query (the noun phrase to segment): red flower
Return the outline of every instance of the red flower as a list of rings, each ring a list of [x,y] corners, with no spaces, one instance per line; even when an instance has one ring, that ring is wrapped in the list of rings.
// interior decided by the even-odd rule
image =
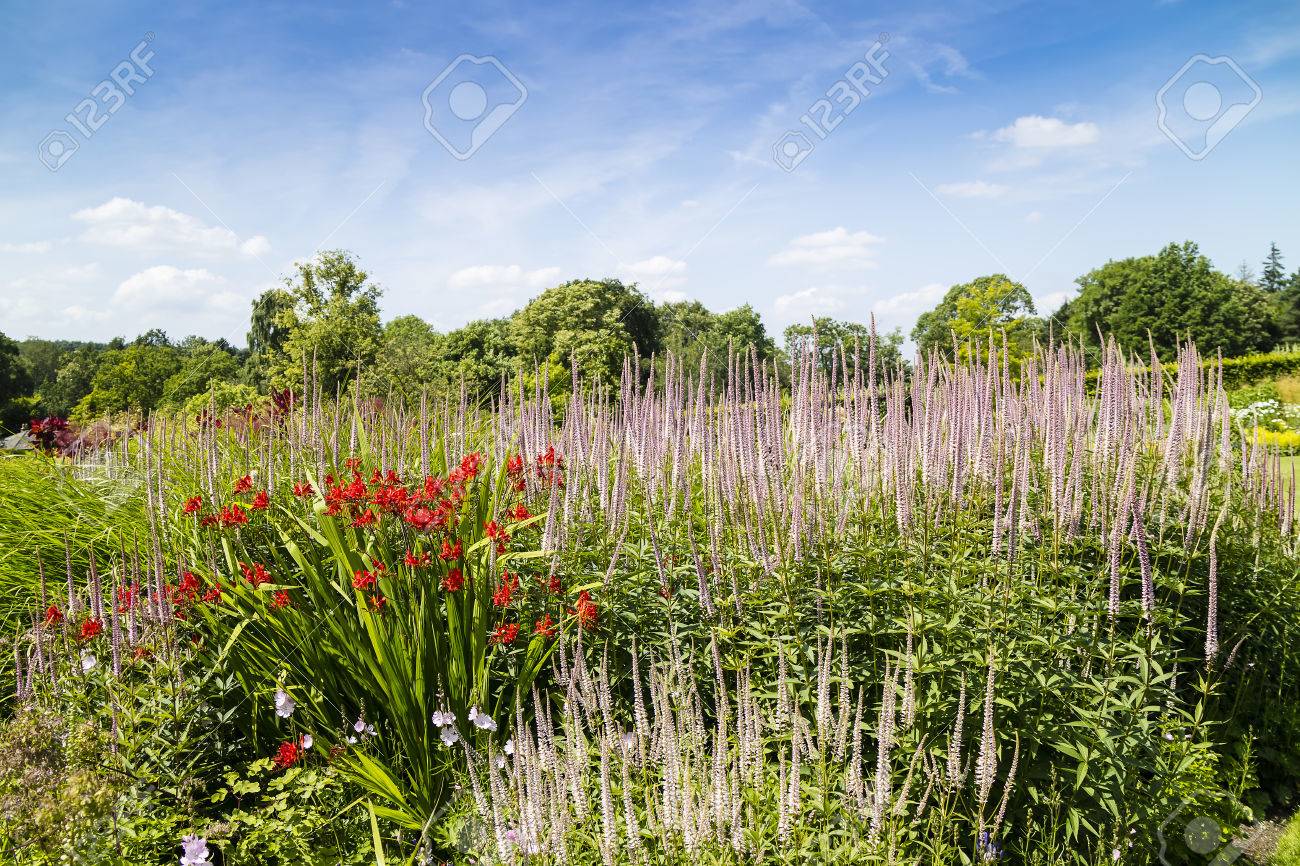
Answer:
[[[496,547],[498,554],[503,554],[506,548],[506,544],[510,539],[510,535],[494,521],[487,521],[484,525],[485,532],[487,537],[496,541]]]
[[[206,591],[202,596],[202,601],[210,603],[219,603],[222,599],[222,586],[218,581],[214,587]]]
[[[586,630],[596,628],[598,617],[598,609],[596,605],[591,599],[588,591],[584,590],[578,594],[576,606],[571,612],[578,620],[580,627]]]
[[[376,585],[376,575],[369,571],[359,570],[354,572],[354,577],[352,583],[353,587],[357,589],[364,590],[372,588]]]
[[[271,607],[277,609],[282,609],[290,606],[291,600],[287,591],[281,590],[277,590],[273,595],[271,603]]]
[[[240,567],[244,576],[252,585],[254,590],[263,584],[272,582],[272,578],[262,564],[258,563],[254,563],[250,566],[241,562]]]
[[[556,632],[556,626],[549,614],[546,614],[535,623],[534,633],[541,635],[546,639],[550,639],[554,637]]]
[[[103,631],[103,624],[99,619],[88,618],[81,623],[78,639],[81,641],[88,641],[100,635]]]
[[[51,604],[46,610],[44,616],[44,625],[51,627],[57,625],[63,621],[64,617],[62,612],[56,604]]]
[[[369,597],[368,600],[373,609],[380,612],[385,606],[388,600],[382,595],[376,594]]]
[[[252,487],[252,482],[251,475],[246,475],[235,481],[233,490],[236,495],[250,491]]]
[[[431,562],[431,556],[427,551],[418,556],[409,550],[405,553],[404,564],[410,567],[414,568],[427,567]]]
[[[117,588],[116,595],[119,613],[127,613],[135,604],[140,588],[138,582],[134,582],[129,585],[124,585]]]
[[[251,508],[257,510],[263,510],[267,508],[269,503],[269,497],[267,491],[260,491],[254,498],[250,505]]]
[[[303,758],[303,750],[297,742],[291,741],[286,741],[280,744],[274,759],[274,765],[276,769],[284,770],[298,763]]]
[[[462,543],[458,538],[453,545],[449,544],[447,540],[443,539],[439,554],[439,558],[444,561],[449,561],[461,557],[463,553]]]
[[[345,466],[351,471],[356,472],[360,467],[362,462],[360,458],[356,457],[350,457],[345,460]]]
[[[507,460],[506,466],[508,474],[515,475],[522,473],[524,461],[522,455],[515,455]]]
[[[132,657],[133,661],[141,661],[151,656],[151,651],[146,647],[138,646],[133,650]]]
[[[188,514],[192,514],[198,512],[202,506],[202,497],[197,495],[187,499],[183,507],[183,513]]]
[[[457,568],[451,568],[442,582],[442,587],[446,590],[452,592],[459,591],[463,586],[463,578],[461,570]]]
[[[494,644],[507,645],[511,644],[517,637],[519,630],[519,625],[515,623],[499,625],[494,631],[490,639],[490,643]]]
[[[426,531],[434,524],[436,517],[433,511],[425,507],[421,506],[408,510],[405,515],[405,519],[408,524],[418,531]]]
[[[209,514],[201,517],[200,522],[201,527],[206,528],[214,526],[219,523],[219,519],[218,515]]]
[[[507,571],[502,571],[502,583],[493,595],[493,602],[496,607],[505,607],[509,605],[513,595],[514,590],[518,587],[519,582],[517,576],[511,574]]]
[[[236,504],[223,507],[219,515],[219,521],[221,526],[226,527],[237,526],[247,524],[248,520],[247,515],[240,506]]]
[[[560,594],[562,590],[561,578],[555,574],[551,574],[547,583],[547,588],[550,593],[555,594]]]
[[[293,487],[293,495],[299,497],[312,496],[315,492],[313,486],[308,482],[303,482],[301,483],[295,483]]]
[[[376,524],[378,520],[377,516],[373,511],[366,509],[354,519],[351,525],[354,527],[364,527]]]
[[[532,515],[524,504],[520,502],[507,512],[507,515],[517,521],[527,520]]]

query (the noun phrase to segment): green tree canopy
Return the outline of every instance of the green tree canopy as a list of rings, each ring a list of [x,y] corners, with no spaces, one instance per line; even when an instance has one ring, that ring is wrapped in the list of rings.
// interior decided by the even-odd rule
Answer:
[[[1000,348],[1004,334],[1012,359],[1022,357],[1030,351],[1033,340],[1041,334],[1044,324],[1037,316],[1032,297],[1024,285],[1013,281],[1002,273],[979,277],[967,283],[952,286],[934,309],[920,315],[911,335],[919,351],[926,353],[935,350],[950,356],[955,341],[959,353],[981,352],[991,340]]]
[[[662,304],[658,308],[664,350],[672,352],[691,376],[697,374],[702,356],[707,352],[707,376],[717,384],[725,379],[729,344],[737,352],[747,354],[753,346],[761,360],[772,359],[776,349],[758,314],[747,304],[722,313],[713,313],[696,300]]]
[[[443,339],[429,324],[417,316],[409,315],[396,318],[386,324],[383,329],[381,346],[372,364],[361,372],[367,392],[382,396],[391,393],[409,402],[418,397],[422,389],[435,381],[440,370],[440,350]]]
[[[475,320],[446,334],[439,343],[436,380],[449,390],[456,390],[463,378],[468,393],[477,398],[483,398],[497,393],[503,375],[510,376],[518,370],[520,362],[510,341],[510,325],[508,319]]]
[[[382,339],[378,303],[382,289],[368,282],[368,274],[362,271],[348,252],[337,250],[319,253],[313,260],[297,263],[297,275],[286,280],[285,291],[292,297],[293,305],[281,308],[275,317],[275,328],[285,331],[280,349],[271,349],[268,380],[276,387],[288,387],[302,381],[304,366],[310,368],[314,360],[321,387],[328,392],[348,383],[374,360]]]
[[[1169,244],[1156,255],[1112,261],[1078,278],[1079,293],[1069,305],[1068,329],[1090,345],[1098,346],[1102,335],[1113,336],[1126,351],[1146,353],[1149,337],[1161,357],[1173,357],[1180,340],[1192,339],[1204,354],[1220,350],[1226,355],[1238,355],[1269,348],[1276,340],[1269,299],[1255,286],[1217,272],[1191,241],[1180,244]]]
[[[662,350],[659,317],[653,305],[634,285],[625,285],[614,278],[601,281],[575,280],[547,290],[513,315],[510,321],[510,337],[526,367],[534,361],[558,363],[567,370],[571,358],[575,358],[581,373],[608,383],[618,382],[624,357],[635,350],[644,358]]]
[[[245,377],[249,383],[258,386],[265,386],[270,365],[277,354],[283,353],[285,341],[289,330],[279,322],[288,320],[294,306],[294,296],[283,288],[273,288],[267,290],[252,302],[249,330],[246,335],[248,355],[245,367]]]
[[[829,317],[814,317],[811,324],[794,324],[787,327],[783,334],[786,353],[791,355],[802,350],[815,334],[819,365],[828,375],[832,367],[837,365],[838,352],[842,350],[850,360],[856,350],[859,354],[859,361],[864,371],[867,365],[871,333],[871,327],[861,323],[837,320]],[[884,334],[876,334],[877,371],[881,375],[905,363],[901,350],[904,337],[899,328]]]
[[[166,380],[161,401],[170,406],[180,406],[193,396],[208,392],[217,384],[234,382],[238,377],[240,366],[234,354],[217,344],[204,341],[192,344],[184,350],[178,371]]]
[[[20,355],[18,343],[0,332],[0,430],[9,431],[18,429],[26,419],[30,406],[29,398],[32,392],[32,378]]]
[[[182,359],[179,350],[165,342],[165,334],[159,342],[158,333],[151,332],[129,345],[104,351],[95,366],[90,391],[78,403],[73,413],[79,419],[88,420],[102,415],[128,411],[147,412],[160,405],[169,379],[180,370]]]

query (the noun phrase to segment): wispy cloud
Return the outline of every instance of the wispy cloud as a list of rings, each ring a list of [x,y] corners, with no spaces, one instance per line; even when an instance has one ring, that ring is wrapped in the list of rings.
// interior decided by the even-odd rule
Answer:
[[[844,267],[872,268],[878,266],[875,260],[876,250],[884,239],[865,231],[850,231],[842,226],[829,230],[801,236],[794,239],[782,250],[772,255],[767,262],[772,265],[801,265],[827,268]]]
[[[72,214],[73,219],[87,226],[79,238],[84,242],[113,247],[147,250],[174,250],[203,255],[236,253],[254,257],[268,253],[271,245],[265,236],[257,235],[242,239],[229,229],[221,226],[210,226],[193,216],[162,205],[151,206],[139,201],[123,197],[115,197],[99,206],[85,208]]]
[[[937,185],[935,189],[939,195],[958,198],[998,198],[1007,193],[1009,188],[1004,185],[977,180],[975,181],[957,182]]]

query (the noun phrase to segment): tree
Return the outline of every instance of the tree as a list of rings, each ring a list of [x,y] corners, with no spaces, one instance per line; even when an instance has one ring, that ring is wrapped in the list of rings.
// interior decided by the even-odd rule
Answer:
[[[455,391],[463,380],[469,394],[477,399],[489,397],[497,393],[503,375],[509,376],[517,371],[520,362],[510,341],[510,325],[507,319],[476,320],[445,335],[439,344],[436,378],[446,389]]]
[[[1271,243],[1269,253],[1263,264],[1263,268],[1259,282],[1259,287],[1263,290],[1272,294],[1280,293],[1287,286],[1287,278],[1282,265],[1282,258],[1276,243]]]
[[[1099,346],[1102,336],[1112,335],[1125,351],[1146,354],[1149,334],[1159,356],[1173,357],[1181,340],[1193,339],[1202,352],[1222,351],[1226,355],[1238,355],[1271,347],[1276,335],[1267,296],[1254,285],[1234,279],[1214,269],[1191,241],[1181,244],[1169,244],[1156,255],[1109,262],[1077,279],[1081,291],[1071,304],[1068,329],[1092,346]]]
[[[160,344],[157,332],[150,332],[126,347],[106,350],[96,364],[89,393],[79,401],[72,415],[78,419],[89,420],[102,415],[123,412],[147,413],[160,405],[168,381],[180,368],[182,359],[179,350],[165,342],[165,334]]]
[[[575,280],[547,290],[513,315],[510,321],[510,337],[525,364],[553,362],[567,370],[571,359],[576,359],[580,372],[608,384],[618,381],[624,357],[635,350],[648,361],[651,354],[662,350],[659,317],[654,307],[635,285],[625,285],[614,278],[601,281]]]
[[[268,380],[274,387],[290,387],[302,381],[303,371],[315,364],[320,385],[327,393],[352,381],[359,371],[373,362],[383,335],[377,306],[382,289],[368,282],[368,276],[346,251],[324,251],[310,261],[297,263],[297,276],[286,280],[286,290],[293,300],[292,306],[280,309],[275,319],[275,327],[285,329],[282,345],[270,356]]]
[[[439,371],[441,336],[426,322],[417,316],[409,315],[393,319],[384,326],[381,347],[373,363],[361,373],[366,392],[381,396],[392,393],[409,402],[418,397],[424,387],[435,381]]]
[[[234,354],[215,343],[204,342],[192,346],[185,351],[178,370],[165,381],[161,402],[169,406],[180,406],[196,395],[207,393],[217,384],[235,382],[239,373],[239,364]]]
[[[1030,353],[1033,340],[1041,335],[1044,323],[1037,316],[1032,298],[1026,287],[1002,274],[994,274],[952,286],[936,308],[921,315],[911,334],[920,352],[927,353],[933,350],[950,355],[955,340],[959,352],[964,356],[970,351],[977,355],[985,351],[991,339],[996,347],[1001,347],[1004,336],[1012,359],[1018,359]]]
[[[752,347],[762,362],[771,359],[776,351],[773,341],[767,334],[760,317],[748,304],[716,315],[696,300],[662,304],[658,308],[664,350],[672,353],[689,374],[697,375],[702,357],[707,353],[707,376],[716,385],[725,380],[729,348],[748,357]]]
[[[838,321],[829,317],[814,317],[811,325],[795,324],[787,327],[783,335],[786,353],[791,356],[805,348],[815,335],[818,354],[819,366],[829,376],[833,367],[839,367],[839,353],[843,352],[850,360],[857,351],[861,369],[865,370],[869,362],[870,326],[854,322]],[[899,328],[882,335],[878,334],[876,341],[876,359],[878,375],[882,376],[905,363],[901,351],[903,336]]]
[[[7,431],[17,430],[27,418],[31,406],[32,378],[19,353],[19,346],[15,341],[0,332],[0,430]]]
[[[245,378],[249,383],[259,387],[265,387],[271,361],[276,355],[283,352],[288,330],[279,323],[293,310],[294,298],[290,292],[280,288],[272,288],[262,293],[252,304],[249,330],[247,334],[248,357],[245,366]]]

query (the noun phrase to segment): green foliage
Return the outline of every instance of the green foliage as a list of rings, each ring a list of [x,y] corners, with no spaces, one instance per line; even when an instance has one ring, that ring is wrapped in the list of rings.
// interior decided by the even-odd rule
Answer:
[[[698,375],[702,358],[707,354],[706,378],[716,387],[725,380],[729,352],[749,356],[752,347],[759,362],[772,361],[776,355],[776,346],[767,334],[760,316],[747,304],[722,313],[712,313],[697,300],[661,304],[657,309],[661,325],[663,349],[673,355],[688,374]]]
[[[276,331],[266,340],[266,350],[272,352],[268,360],[268,379],[274,387],[301,386],[305,370],[315,369],[319,385],[330,395],[341,386],[348,386],[360,371],[374,360],[383,338],[377,303],[381,293],[348,252],[337,250],[321,252],[313,260],[297,263],[297,276],[287,280],[285,289],[294,304],[286,308],[280,296],[262,297],[268,304],[278,308],[274,321]],[[281,328],[285,332],[279,349],[273,347]]]
[[[233,354],[217,345],[205,341],[194,345],[186,351],[177,371],[165,381],[162,399],[163,405],[180,406],[193,397],[210,391],[220,385],[234,383],[239,374],[240,366]]]
[[[185,417],[194,418],[205,415],[221,418],[230,410],[237,410],[247,407],[260,408],[265,401],[251,386],[239,383],[227,382],[215,382],[205,391],[192,396],[182,405],[182,413]]]
[[[510,327],[507,319],[474,320],[461,328],[449,332],[440,342],[437,370],[438,379],[449,392],[457,394],[462,380],[471,398],[478,400],[487,398],[497,393],[503,377],[508,377],[518,370],[521,362],[517,358],[510,340]]]
[[[249,330],[246,336],[249,355],[246,363],[245,374],[251,385],[265,387],[271,362],[275,357],[283,352],[288,333],[288,325],[295,303],[293,294],[285,289],[274,288],[264,291],[252,304]]]
[[[575,280],[544,291],[511,317],[509,327],[510,339],[524,363],[555,361],[567,370],[573,361],[583,375],[607,385],[617,381],[625,358],[634,351],[647,360],[662,347],[659,317],[653,305],[635,285],[625,285],[617,280],[610,279],[602,281]]]
[[[33,381],[30,373],[20,356],[18,344],[0,332],[0,431],[14,431],[26,421],[30,406],[22,400],[32,393]]]
[[[817,343],[818,365],[821,371],[828,376],[839,366],[840,356],[852,358],[857,351],[864,369],[868,362],[867,353],[871,338],[871,327],[858,323],[835,320],[829,317],[814,317],[811,325],[796,324],[788,326],[784,332],[784,342],[787,356],[807,350],[815,334]],[[876,339],[877,369],[880,376],[906,365],[901,352],[903,341],[901,330],[896,329]]]
[[[176,348],[154,336],[144,335],[128,346],[105,351],[97,360],[91,382],[91,390],[77,404],[73,416],[85,422],[102,416],[128,412],[138,414],[147,413],[162,404],[169,379],[180,371],[182,364],[181,354]]]
[[[1070,302],[1068,330],[1088,345],[1099,346],[1102,335],[1113,336],[1125,351],[1146,354],[1150,340],[1160,358],[1173,357],[1181,341],[1192,340],[1206,352],[1221,351],[1224,356],[1238,356],[1270,348],[1276,338],[1269,299],[1255,286],[1229,277],[1215,270],[1193,242],[1166,245],[1157,255],[1113,261],[1078,278],[1079,294]]]
[[[936,351],[948,357],[955,346],[963,359],[986,356],[990,343],[1000,352],[1004,336],[1011,361],[1016,362],[1030,353],[1034,340],[1042,336],[1043,322],[1037,318],[1033,299],[1025,287],[1002,274],[995,274],[952,286],[936,308],[921,315],[912,331],[912,337],[921,353]]]
[[[442,373],[440,363],[443,340],[428,323],[413,314],[396,318],[384,326],[381,346],[373,363],[362,371],[363,389],[365,393],[387,396],[391,394],[411,405],[417,403],[422,390],[436,381]]]

